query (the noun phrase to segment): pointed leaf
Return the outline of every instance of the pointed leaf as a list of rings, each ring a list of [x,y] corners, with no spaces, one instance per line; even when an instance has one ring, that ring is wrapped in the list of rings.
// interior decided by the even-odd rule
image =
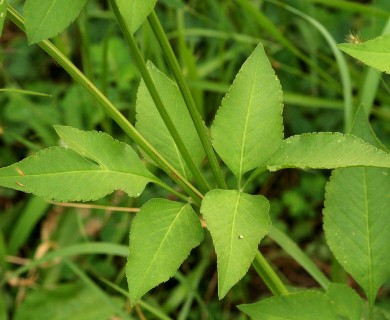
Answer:
[[[1,38],[4,23],[7,11],[7,0],[0,0],[0,36]]]
[[[256,303],[240,305],[238,308],[254,320],[311,320],[315,319],[334,320],[340,319],[337,315],[333,307],[329,298],[324,294],[320,292],[309,290],[285,295],[277,296],[262,300]]]
[[[118,8],[125,20],[131,32],[134,33],[141,25],[153,9],[157,1],[158,0],[114,0],[117,4]]]
[[[331,283],[327,289],[326,294],[329,298],[335,309],[338,314],[346,319],[351,320],[360,320],[363,308],[363,302],[358,294],[351,288],[343,284],[335,283]]]
[[[370,124],[368,120],[368,116],[365,111],[364,105],[360,105],[355,114],[352,125],[352,134],[357,137],[358,137],[372,145],[386,152],[388,152],[387,148],[385,147],[377,137]]]
[[[185,162],[158,111],[152,99],[143,80],[140,85],[137,97],[137,117],[136,128],[175,168],[188,179],[190,178],[190,172]],[[183,141],[187,145],[196,164],[200,165],[205,156],[204,150],[183,98],[177,85],[155,67],[152,63],[148,62],[147,65],[163,102]]]
[[[111,170],[117,170],[127,172],[131,166],[132,173],[153,179],[154,177],[145,167],[140,160],[133,148],[126,144],[118,141],[114,139],[109,135],[103,132],[91,131],[84,131],[68,126],[53,126],[60,137],[65,146],[75,151],[82,156],[92,160],[97,163],[103,168]]]
[[[133,222],[130,233],[130,253],[128,259],[126,270],[131,302],[133,306],[141,296],[154,287],[172,277],[193,248],[199,245],[203,238],[203,231],[199,219],[193,209],[189,204],[178,203],[163,199],[152,199],[144,205],[136,216]]]
[[[270,171],[275,171],[284,168],[329,168],[327,169],[355,166],[367,166],[390,167],[390,154],[387,153],[375,147],[352,135],[344,135],[340,133],[335,133],[322,132],[318,133],[310,133],[293,136],[284,140],[277,151],[266,161],[266,165]]]
[[[239,178],[246,172],[259,166],[270,156],[274,153],[283,139],[282,108],[282,93],[280,84],[267,58],[262,45],[259,45],[243,65],[232,85],[222,102],[211,129],[214,147],[222,159],[232,171]]]
[[[29,43],[32,44],[55,36],[66,28],[72,21],[76,19],[82,9],[88,0],[79,0],[75,1],[63,0],[26,0],[24,7],[24,14],[26,22],[26,31]]]
[[[224,297],[230,288],[234,285],[245,275],[251,264],[254,258],[261,240],[270,230],[271,223],[268,215],[269,209],[269,205],[268,201],[265,197],[246,194],[235,190],[213,190],[206,194],[202,202],[201,208],[201,212],[205,219],[212,237],[217,256],[218,268],[218,293],[220,300]]]
[[[144,167],[134,150],[129,146],[113,139],[106,134],[92,131],[84,132],[74,128],[57,126],[56,129],[67,145],[76,151],[59,147],[48,148],[13,165],[0,169],[0,186],[6,187],[34,194],[49,199],[54,199],[60,201],[84,201],[98,199],[118,189],[125,191],[129,196],[138,196],[143,190],[148,182],[154,181],[155,177]],[[92,159],[93,163],[85,158]]]
[[[390,205],[390,170],[377,168],[350,168],[348,169],[339,169],[334,171],[326,187],[326,197],[324,213],[324,228],[328,245],[340,263],[363,288],[369,299],[373,301],[379,288],[390,276],[390,219],[389,211]]]
[[[344,43],[338,45],[338,48],[348,54],[362,62],[383,72],[390,73],[390,34],[385,35],[381,36],[363,43],[355,44]]]

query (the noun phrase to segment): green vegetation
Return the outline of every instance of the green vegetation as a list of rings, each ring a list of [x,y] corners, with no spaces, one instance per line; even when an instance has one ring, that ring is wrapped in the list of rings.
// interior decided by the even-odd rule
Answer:
[[[300,319],[390,319],[390,164],[389,87],[385,73],[390,71],[390,6],[388,1],[365,2],[334,0],[277,1],[273,0],[196,1],[114,0],[102,1],[0,0],[1,64],[0,119],[0,319]]]

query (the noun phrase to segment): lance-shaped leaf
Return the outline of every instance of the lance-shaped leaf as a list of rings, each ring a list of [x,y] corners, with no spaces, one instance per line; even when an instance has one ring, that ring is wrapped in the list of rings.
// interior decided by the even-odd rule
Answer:
[[[327,289],[326,294],[328,296],[336,311],[340,316],[345,317],[342,319],[355,320],[360,320],[363,309],[363,302],[359,295],[351,288],[346,285],[338,283],[331,283]]]
[[[307,320],[320,319],[333,320],[340,319],[335,311],[329,298],[324,293],[309,290],[300,292],[268,298],[252,304],[239,305],[238,308],[254,320]]]
[[[55,127],[60,135],[75,151],[60,147],[54,147],[46,149],[13,165],[0,169],[0,186],[6,187],[34,194],[49,199],[54,199],[60,201],[85,201],[98,199],[118,189],[125,191],[129,196],[138,196],[143,190],[148,182],[154,181],[155,177],[144,167],[134,150],[129,146],[113,139],[106,134],[95,132],[85,132],[68,127]]]
[[[140,85],[137,97],[137,103],[136,128],[175,168],[189,180],[190,172],[175,142],[171,136],[154,103],[143,80]],[[200,165],[205,156],[204,150],[183,98],[177,85],[165,75],[161,72],[149,61],[147,66],[169,115],[174,123],[181,138],[191,152],[191,154],[196,164]]]
[[[124,18],[128,26],[130,31],[133,33],[138,29],[153,9],[157,1],[158,0],[115,0],[119,10]]]
[[[76,19],[82,9],[88,0],[79,0],[75,1],[63,0],[26,0],[24,7],[24,14],[26,22],[26,31],[29,43],[32,44],[55,36],[66,28],[72,21]]]
[[[311,133],[293,136],[284,140],[277,151],[266,161],[266,165],[270,171],[274,171],[285,168],[316,168],[320,169],[329,168],[340,168],[354,166],[367,166],[390,167],[390,154],[383,151],[352,135],[346,135],[338,133],[319,132],[321,133]]]
[[[219,155],[236,176],[240,178],[244,173],[259,166],[270,156],[274,153],[283,139],[282,108],[282,93],[280,84],[267,58],[262,45],[259,45],[243,65],[237,75],[232,85],[224,98],[218,111],[211,130],[214,148]]]
[[[390,33],[385,35],[381,36],[363,43],[355,44],[344,43],[338,45],[338,48],[348,54],[362,62],[370,66],[386,73],[390,73]]]
[[[7,0],[0,0],[0,36],[1,38],[4,23],[6,15],[7,9]]]
[[[128,259],[126,271],[131,303],[134,305],[141,296],[151,289],[159,284],[168,280],[173,275],[190,253],[191,249],[199,245],[203,239],[203,231],[198,217],[190,205],[171,201],[163,199],[152,199],[144,205],[136,216],[131,227],[130,234],[130,251]]]
[[[215,189],[206,194],[202,202],[201,211],[206,222],[212,237],[217,256],[218,268],[218,293],[220,300],[224,297],[230,288],[238,282],[245,274],[249,268],[254,258],[261,240],[270,230],[271,223],[268,215],[269,209],[269,205],[268,201],[265,197],[246,194],[235,190],[221,190]]]

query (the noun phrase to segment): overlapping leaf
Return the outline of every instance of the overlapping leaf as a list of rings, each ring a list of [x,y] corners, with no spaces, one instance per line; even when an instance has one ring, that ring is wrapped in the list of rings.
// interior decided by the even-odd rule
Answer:
[[[0,36],[1,38],[4,22],[6,17],[7,7],[7,0],[0,0]]]
[[[75,1],[63,0],[26,0],[24,7],[24,14],[26,22],[26,31],[29,43],[32,44],[52,37],[63,31],[72,21],[76,19],[82,9],[88,0],[79,0]]]
[[[211,130],[214,148],[222,159],[237,177],[241,177],[244,173],[261,165],[276,150],[283,139],[282,108],[282,93],[280,84],[267,58],[262,45],[259,45],[243,65],[225,97],[217,114]]]
[[[119,10],[124,18],[131,32],[133,33],[137,30],[147,17],[154,7],[157,1],[158,0],[134,0],[130,1],[126,0],[115,0]]]
[[[270,171],[275,171],[284,168],[340,168],[354,166],[367,166],[390,167],[390,154],[385,152],[354,136],[335,133],[319,132],[321,133],[312,133],[293,136],[284,140],[277,151],[266,161],[266,165]]]
[[[147,184],[156,178],[144,167],[134,151],[130,146],[116,141],[106,134],[95,132],[85,132],[69,127],[55,127],[60,135],[72,150],[60,147],[54,147],[43,150],[34,155],[8,167],[0,168],[0,186],[6,187],[34,194],[49,199],[54,199],[60,201],[84,201],[98,199],[118,189],[122,190],[131,196],[138,196],[143,190]]]
[[[252,304],[240,305],[238,308],[254,320],[309,320],[318,319],[335,320],[339,318],[329,298],[323,293],[309,290],[285,295],[271,297]]]
[[[390,33],[385,35],[381,36],[363,43],[353,44],[346,43],[338,45],[339,49],[350,55],[355,58],[364,63],[383,72],[390,73]]]
[[[158,111],[150,95],[144,82],[141,82],[137,97],[137,117],[136,128],[175,168],[188,179],[190,176],[190,172],[185,162]],[[176,84],[156,68],[152,63],[148,62],[148,68],[165,106],[183,141],[191,152],[191,156],[196,164],[200,165],[205,155],[203,147],[179,89]]]
[[[352,320],[360,320],[362,315],[363,307],[363,302],[359,295],[351,288],[343,284],[337,283],[331,283],[327,289],[326,294],[329,298],[335,309],[337,313],[345,319]]]
[[[221,190],[215,189],[206,194],[202,202],[201,211],[206,221],[207,225],[212,237],[217,256],[218,268],[218,294],[220,299],[224,297],[230,288],[238,282],[245,274],[249,268],[253,260],[258,249],[258,245],[263,237],[267,234],[271,225],[268,214],[269,210],[269,205],[268,201],[265,197],[246,194],[235,190]]]
[[[189,204],[178,203],[163,199],[152,199],[143,206],[133,222],[130,233],[130,251],[127,266],[127,278],[131,302],[134,305],[141,296],[154,287],[172,277],[181,264],[188,256],[192,248],[198,246],[201,242],[203,238],[203,231],[199,219],[194,211]]]

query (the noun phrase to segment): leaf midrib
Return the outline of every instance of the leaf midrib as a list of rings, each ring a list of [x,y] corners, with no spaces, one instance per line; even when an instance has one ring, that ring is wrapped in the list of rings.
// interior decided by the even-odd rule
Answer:
[[[139,292],[141,289],[149,273],[152,266],[153,265],[156,258],[158,256],[161,249],[166,239],[177,219],[178,219],[182,212],[187,206],[188,205],[183,205],[180,209],[176,214],[176,216],[172,221],[163,238],[161,241],[159,246],[155,254],[146,271],[143,277],[141,282],[140,280],[140,285],[138,286],[137,295],[138,296],[139,296]]]
[[[245,146],[245,142],[247,137],[247,130],[249,119],[249,115],[252,108],[253,102],[253,94],[255,86],[258,70],[259,59],[257,57],[256,62],[255,72],[254,74],[251,92],[250,97],[248,110],[246,115],[244,128],[241,146],[240,162],[239,173],[239,185],[241,185],[242,171]]]
[[[232,253],[234,234],[235,227],[236,221],[236,217],[238,210],[239,203],[241,194],[242,193],[238,192],[234,210],[233,215],[233,221],[231,229],[230,240],[229,254],[228,259],[226,272],[225,273],[223,282],[225,287],[225,283],[228,272],[229,274],[229,269],[231,265]]]

